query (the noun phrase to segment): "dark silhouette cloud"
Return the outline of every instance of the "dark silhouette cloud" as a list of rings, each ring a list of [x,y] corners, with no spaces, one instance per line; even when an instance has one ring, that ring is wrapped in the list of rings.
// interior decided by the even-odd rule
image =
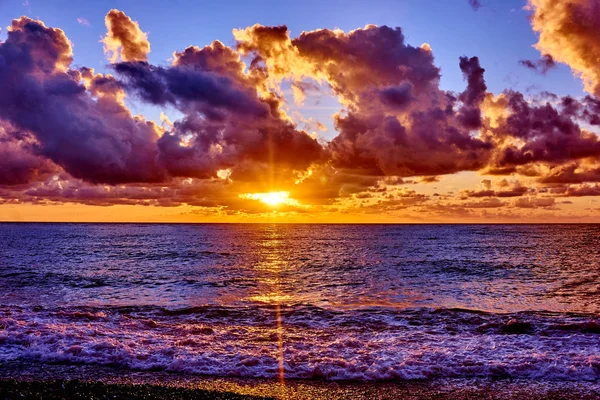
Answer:
[[[527,68],[538,71],[542,74],[546,74],[549,70],[555,68],[557,64],[554,60],[551,55],[544,55],[541,59],[537,60],[519,60],[519,64]]]
[[[463,104],[459,112],[458,119],[467,129],[477,129],[481,127],[481,115],[480,106],[485,97],[487,87],[485,83],[484,76],[485,69],[481,68],[477,57],[461,57],[459,65],[464,77],[467,81],[467,87],[465,91],[460,94],[458,98]]]

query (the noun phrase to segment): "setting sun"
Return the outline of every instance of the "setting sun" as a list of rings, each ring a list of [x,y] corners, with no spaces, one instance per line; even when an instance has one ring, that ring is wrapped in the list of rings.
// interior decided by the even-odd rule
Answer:
[[[242,198],[260,201],[271,206],[276,206],[284,204],[297,206],[300,205],[297,200],[293,199],[289,197],[289,192],[285,191],[279,191],[277,192],[255,193],[248,193],[239,195],[240,198]]]

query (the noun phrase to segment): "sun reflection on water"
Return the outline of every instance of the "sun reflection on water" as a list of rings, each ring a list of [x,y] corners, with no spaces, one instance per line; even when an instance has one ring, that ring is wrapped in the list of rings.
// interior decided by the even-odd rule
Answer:
[[[283,239],[277,224],[266,227],[264,240],[261,244],[260,250],[261,254],[261,260],[255,268],[263,272],[260,282],[271,290],[249,297],[251,301],[259,302],[274,305],[275,309],[277,344],[278,376],[281,389],[281,396],[285,397],[285,366],[284,343],[284,330],[281,309],[283,303],[291,298],[289,295],[282,294],[281,290],[282,282],[281,272],[286,268],[287,264],[283,256],[284,252],[281,246]]]

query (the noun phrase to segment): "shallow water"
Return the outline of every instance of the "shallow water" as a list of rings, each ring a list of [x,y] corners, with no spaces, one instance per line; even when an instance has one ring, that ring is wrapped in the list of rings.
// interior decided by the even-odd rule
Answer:
[[[600,378],[600,256],[600,225],[160,225],[114,224],[0,224],[0,361],[19,360],[113,365],[140,370],[152,369],[225,376],[375,380],[394,379],[500,377],[591,381]]]

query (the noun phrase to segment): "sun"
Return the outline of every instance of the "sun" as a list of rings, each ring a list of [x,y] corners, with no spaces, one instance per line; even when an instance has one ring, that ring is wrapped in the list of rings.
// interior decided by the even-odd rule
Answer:
[[[286,202],[286,200],[289,200],[289,192],[285,192],[281,191],[282,192],[271,192],[267,193],[259,194],[259,200],[267,204],[272,205],[278,205]]]
[[[239,197],[242,198],[260,201],[270,206],[274,207],[285,204],[286,205],[298,206],[300,205],[298,201],[290,197],[290,193],[286,191],[279,191],[275,192],[253,193],[240,194]]]

